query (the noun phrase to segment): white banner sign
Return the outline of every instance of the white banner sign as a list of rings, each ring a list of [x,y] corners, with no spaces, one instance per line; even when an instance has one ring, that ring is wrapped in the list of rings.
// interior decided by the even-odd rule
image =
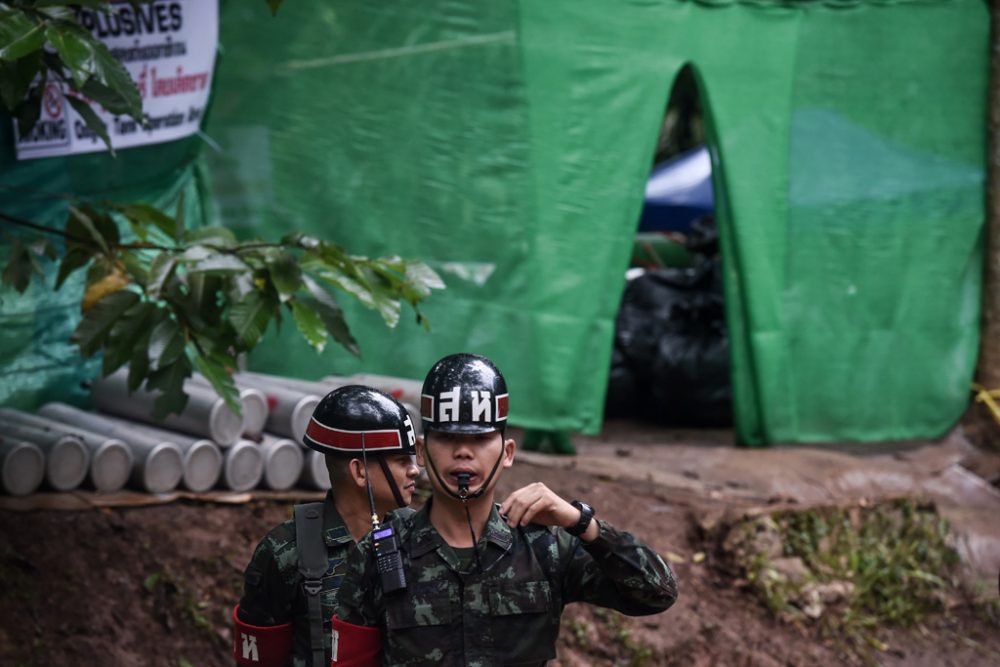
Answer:
[[[77,9],[80,24],[103,42],[128,70],[140,93],[148,125],[144,127],[128,116],[115,116],[93,102],[90,106],[104,122],[115,150],[175,140],[197,133],[209,98],[218,40],[218,0],[156,0],[149,3],[112,2],[112,13],[107,14],[86,9]],[[45,89],[39,122],[28,136],[19,137],[15,123],[17,159],[26,159],[103,151],[108,148],[65,100],[62,84],[50,82]]]

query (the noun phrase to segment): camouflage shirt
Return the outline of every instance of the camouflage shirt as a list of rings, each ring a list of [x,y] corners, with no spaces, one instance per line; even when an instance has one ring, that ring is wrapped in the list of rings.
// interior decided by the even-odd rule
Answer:
[[[238,614],[241,621],[256,626],[274,626],[291,622],[293,626],[293,652],[288,665],[295,667],[306,667],[310,665],[311,658],[307,596],[303,588],[303,579],[298,570],[295,523],[293,518],[272,529],[258,545],[244,574],[244,592],[240,601]],[[344,573],[347,553],[354,545],[353,539],[334,505],[332,493],[328,492],[324,501],[323,518],[323,536],[327,549],[329,567],[322,580],[323,638],[328,662],[331,650],[330,619],[337,609],[336,596]]]
[[[588,544],[560,529],[535,525],[510,529],[495,506],[476,547],[482,571],[473,559],[470,572],[462,572],[455,554],[429,521],[429,504],[408,518],[392,520],[400,535],[407,589],[383,596],[372,556],[371,534],[362,540],[349,556],[339,595],[340,615],[346,622],[383,629],[383,663],[387,665],[439,665],[448,666],[542,665],[554,657],[562,610],[567,603],[581,601],[615,609],[629,615],[647,615],[664,611],[674,603],[678,591],[672,571],[656,553],[628,533],[620,532],[601,520],[598,539]]]

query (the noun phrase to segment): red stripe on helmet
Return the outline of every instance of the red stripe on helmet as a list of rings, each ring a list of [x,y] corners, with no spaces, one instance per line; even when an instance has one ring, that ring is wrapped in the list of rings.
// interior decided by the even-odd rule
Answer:
[[[433,412],[434,404],[434,396],[423,394],[421,396],[421,417],[434,422],[434,416]]]
[[[506,420],[508,414],[508,394],[501,394],[496,397],[496,421]]]
[[[400,433],[395,430],[348,431],[325,426],[312,419],[307,427],[306,436],[317,444],[345,451],[362,451],[362,434],[364,438],[364,446],[366,450],[373,450],[396,449],[401,448]]]

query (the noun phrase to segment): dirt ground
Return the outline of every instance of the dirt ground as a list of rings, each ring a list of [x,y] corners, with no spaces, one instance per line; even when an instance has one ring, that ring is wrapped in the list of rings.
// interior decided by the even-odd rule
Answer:
[[[569,605],[564,616],[557,665],[854,665],[864,660],[815,626],[779,622],[732,568],[727,568],[712,528],[764,507],[865,503],[903,495],[931,499],[952,524],[967,579],[995,594],[1000,563],[1000,453],[972,446],[959,430],[936,442],[897,443],[882,446],[790,447],[753,450],[735,448],[727,431],[676,431],[626,423],[609,423],[600,437],[574,439],[579,455],[567,458],[526,451],[500,481],[500,495],[529,481],[542,480],[566,498],[584,498],[598,508],[599,516],[642,537],[670,561],[679,579],[680,597],[673,609],[653,617],[631,618],[580,605]],[[162,504],[133,506],[134,496],[98,499],[83,492],[48,499],[55,509],[25,509],[31,502],[0,501],[0,666],[66,666],[215,667],[229,665],[230,611],[239,595],[242,572],[259,538],[273,525],[287,518],[293,500],[319,498],[317,493],[265,494],[218,494],[213,502],[181,498]],[[1000,629],[994,620],[959,601],[914,628],[883,628],[867,661],[885,665],[1000,665]]]

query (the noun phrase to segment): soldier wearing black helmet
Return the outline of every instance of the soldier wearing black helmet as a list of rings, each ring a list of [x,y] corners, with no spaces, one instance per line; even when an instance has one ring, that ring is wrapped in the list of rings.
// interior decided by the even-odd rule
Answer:
[[[488,358],[460,353],[440,360],[428,373],[422,392],[423,439],[417,442],[417,461],[427,467],[433,490],[432,498],[418,512],[391,521],[394,550],[398,549],[402,586],[384,587],[385,560],[372,558],[384,548],[377,532],[365,537],[351,553],[339,594],[339,616],[334,619],[334,665],[540,665],[554,658],[562,608],[569,602],[585,601],[636,616],[662,612],[674,602],[677,592],[673,574],[663,559],[639,540],[594,517],[596,511],[584,501],[568,502],[539,482],[516,490],[499,504],[493,503],[496,480],[513,463],[516,443],[505,436],[509,394],[502,374]]]
[[[373,510],[378,518],[390,510],[406,507],[411,501],[419,471],[413,461],[415,433],[408,413],[395,399],[375,389],[354,385],[333,390],[316,406],[304,437],[305,445],[324,454],[333,487],[323,502],[295,506],[295,518],[273,528],[257,547],[245,572],[243,596],[234,611],[233,655],[237,664],[259,667],[328,667],[331,659],[330,620],[336,609],[336,593],[344,570],[347,551],[372,527]]]

